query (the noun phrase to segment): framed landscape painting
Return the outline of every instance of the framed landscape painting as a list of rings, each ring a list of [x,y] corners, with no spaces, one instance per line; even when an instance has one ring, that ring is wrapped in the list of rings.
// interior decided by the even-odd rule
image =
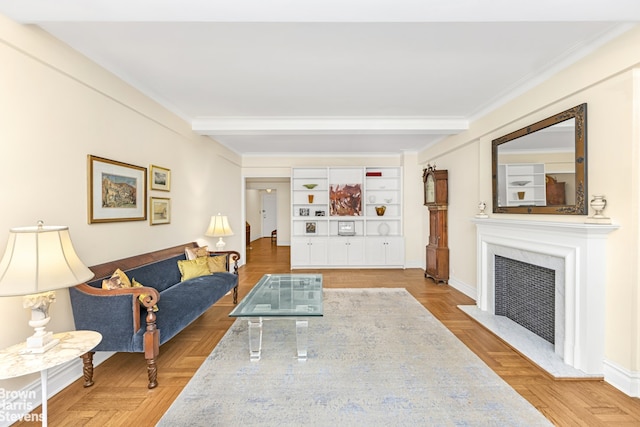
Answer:
[[[150,208],[150,225],[168,224],[170,223],[171,209],[170,198],[159,198],[151,197]]]
[[[171,179],[171,172],[169,169],[165,168],[155,165],[150,165],[150,186],[151,190],[170,191]]]
[[[147,220],[146,190],[147,186],[146,182],[147,172],[146,168],[95,156],[88,155],[88,217],[89,223],[96,223]]]

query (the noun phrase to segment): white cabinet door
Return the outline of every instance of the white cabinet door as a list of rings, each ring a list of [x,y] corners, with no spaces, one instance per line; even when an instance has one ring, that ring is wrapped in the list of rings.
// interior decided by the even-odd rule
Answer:
[[[349,265],[365,265],[365,260],[364,247],[365,247],[363,238],[357,238],[340,236],[332,238],[329,242],[328,260],[330,265],[340,266]]]
[[[374,266],[382,266],[386,265],[386,238],[382,237],[368,237],[366,246],[365,251],[366,261],[367,265]]]
[[[309,244],[308,243],[309,250],[309,260],[308,264],[314,266],[327,265],[327,238],[308,238]]]
[[[308,238],[302,238],[292,237],[291,240],[290,253],[291,267],[295,266],[306,265],[309,263],[309,255]]]
[[[386,237],[386,256],[385,260],[387,265],[400,266],[404,266],[405,255],[404,252],[404,237]]]
[[[293,237],[291,240],[291,267],[318,266],[327,265],[327,238],[299,238]]]
[[[368,237],[365,250],[366,250],[366,261],[367,265],[376,266],[404,266],[404,239],[401,237]]]

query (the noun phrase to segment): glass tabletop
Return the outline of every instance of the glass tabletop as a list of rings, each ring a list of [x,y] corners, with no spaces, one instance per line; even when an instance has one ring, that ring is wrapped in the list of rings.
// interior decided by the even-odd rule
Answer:
[[[322,279],[322,274],[278,274],[276,275],[265,275],[229,315],[233,317],[270,317],[323,316]]]

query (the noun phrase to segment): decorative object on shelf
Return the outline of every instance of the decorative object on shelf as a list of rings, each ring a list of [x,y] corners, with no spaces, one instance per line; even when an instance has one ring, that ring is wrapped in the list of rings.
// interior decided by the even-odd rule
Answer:
[[[325,216],[325,211],[323,210],[319,210],[315,211],[315,216]]]
[[[388,204],[390,204],[391,203],[393,199],[391,198],[385,198],[384,201]]]
[[[519,191],[518,193],[517,191],[517,196],[519,200],[523,200],[525,196],[525,192],[523,191]]]
[[[317,222],[315,221],[310,221],[305,223],[305,233],[308,234],[317,234]]]
[[[481,201],[478,205],[479,213],[474,216],[477,218],[488,218],[488,216],[485,212],[486,207],[486,203],[483,201]]]
[[[313,194],[309,194],[308,197],[308,201],[309,203],[313,203],[314,199],[314,195]]]
[[[308,189],[313,189],[319,184],[303,184],[304,187]]]
[[[384,205],[380,206],[377,206],[375,207],[376,213],[378,216],[382,216],[384,215],[386,210],[386,206]]]
[[[390,230],[390,228],[388,224],[384,222],[378,226],[378,233],[382,236],[386,236],[389,234]]]
[[[361,216],[361,199],[362,193],[361,188],[361,184],[334,184],[330,186],[330,216]]]
[[[593,216],[587,218],[586,222],[590,223],[611,224],[611,219],[603,215],[603,212],[606,207],[607,203],[605,195],[593,195],[590,204],[591,207],[595,212]]]
[[[367,173],[366,171],[366,176],[369,177],[380,177],[382,176],[382,172],[380,171],[376,172],[372,171],[368,171]]]
[[[375,195],[372,195],[368,196],[368,199],[369,203],[375,203],[376,199],[376,196]]]
[[[170,191],[171,177],[171,173],[170,169],[165,168],[155,165],[150,165],[150,190],[166,191]]]
[[[88,155],[89,199],[89,224],[122,221],[135,221],[147,219],[147,169],[142,167],[94,156]]]
[[[510,183],[515,186],[524,186],[530,183],[532,181],[514,181]]]
[[[219,237],[216,247],[217,251],[224,251],[225,246],[227,242],[224,242],[223,237],[230,236],[234,234],[231,228],[230,228],[227,216],[224,216],[219,213],[216,215],[211,217],[210,223],[208,228],[204,235],[208,236]]]
[[[310,212],[310,209],[308,208],[300,208],[299,211],[299,215],[302,216],[309,216]]]
[[[169,224],[171,215],[171,205],[170,198],[160,198],[150,197],[150,225]]]
[[[353,221],[339,221],[338,224],[338,235],[348,236],[352,236],[356,234],[355,231],[355,222]]]
[[[31,309],[32,316],[29,325],[35,329],[34,335],[28,338],[26,351],[32,353],[43,353],[56,345],[59,340],[53,338],[53,333],[44,330],[50,320],[49,307],[55,300],[55,290],[78,285],[94,277],[94,273],[82,263],[74,249],[67,226],[45,226],[41,220],[36,227],[22,227],[10,229],[10,234],[5,253],[0,263],[0,296],[17,296],[24,295],[23,306]]]

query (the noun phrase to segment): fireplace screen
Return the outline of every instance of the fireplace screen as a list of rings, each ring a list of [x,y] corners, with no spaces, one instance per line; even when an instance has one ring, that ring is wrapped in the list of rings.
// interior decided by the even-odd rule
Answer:
[[[495,314],[507,317],[551,343],[555,345],[555,274],[554,270],[496,255],[495,260]]]

